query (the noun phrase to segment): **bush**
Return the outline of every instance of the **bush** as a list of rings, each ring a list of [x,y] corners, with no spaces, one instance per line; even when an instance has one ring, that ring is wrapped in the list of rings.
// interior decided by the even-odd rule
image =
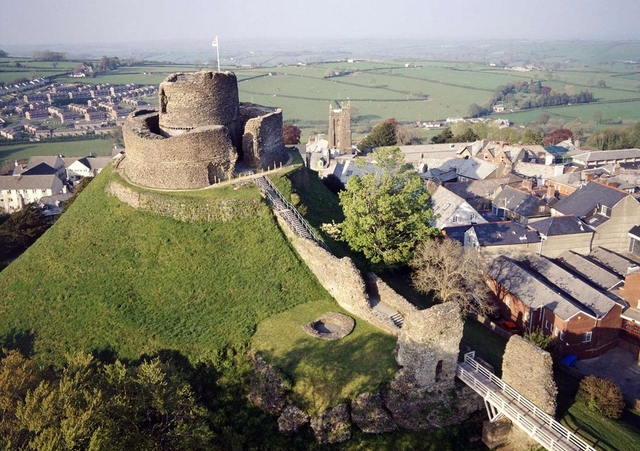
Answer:
[[[554,350],[555,346],[552,335],[545,335],[540,328],[536,328],[533,332],[524,334],[524,338],[539,347],[543,350],[551,353]]]
[[[594,376],[587,376],[581,381],[578,392],[575,400],[582,403],[591,411],[596,412],[608,418],[617,419],[621,416],[625,405],[622,392],[618,385],[614,382],[610,380]]]

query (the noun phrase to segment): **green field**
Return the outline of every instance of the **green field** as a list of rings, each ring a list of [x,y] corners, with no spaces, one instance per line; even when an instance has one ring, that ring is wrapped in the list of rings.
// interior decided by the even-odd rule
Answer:
[[[403,123],[422,121],[443,120],[449,117],[466,116],[470,104],[475,103],[481,105],[490,98],[497,87],[511,82],[537,80],[559,92],[574,93],[589,89],[598,101],[588,105],[572,105],[542,110],[538,109],[494,115],[509,118],[519,126],[534,121],[544,112],[565,122],[579,121],[584,124],[590,122],[595,111],[600,112],[603,121],[640,122],[640,70],[631,65],[593,63],[595,57],[587,58],[588,51],[584,46],[568,44],[564,46],[537,49],[534,45],[526,50],[546,60],[555,60],[562,55],[571,55],[568,60],[584,58],[594,65],[576,65],[525,72],[511,71],[483,62],[443,61],[371,61],[319,63],[304,65],[248,68],[242,67],[228,68],[238,75],[240,100],[282,108],[285,122],[296,123],[303,131],[303,140],[314,134],[327,132],[328,109],[348,100],[352,101],[353,113],[352,129],[355,135],[368,132],[372,125],[392,116]],[[96,83],[157,85],[169,74],[181,71],[191,71],[208,66],[191,64],[147,64],[138,66],[124,67],[93,78],[82,79],[81,83]],[[0,81],[20,75],[25,76],[34,71],[52,71],[51,63],[22,61],[23,68],[8,67],[10,59],[0,59]],[[630,49],[610,46],[600,51],[610,57]],[[343,76],[324,78],[332,71],[344,72]],[[77,63],[65,62],[59,64],[58,70]],[[72,78],[58,78],[62,82],[79,82]],[[606,88],[598,87],[598,82],[605,82]]]
[[[62,155],[66,157],[86,156],[92,153],[98,156],[107,156],[111,155],[113,148],[113,142],[109,139],[94,139],[90,140],[72,141],[48,142],[30,143],[13,145],[6,145],[0,146],[0,165],[3,161],[26,160],[33,156],[41,156]]]

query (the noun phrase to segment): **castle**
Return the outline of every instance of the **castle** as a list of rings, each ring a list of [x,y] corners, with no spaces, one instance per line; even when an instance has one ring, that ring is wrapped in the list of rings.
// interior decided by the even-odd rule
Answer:
[[[237,164],[249,169],[261,169],[285,162],[289,158],[282,139],[282,109],[239,102],[237,79],[234,73],[203,71],[194,73],[175,73],[166,78],[159,86],[159,111],[149,110],[138,110],[129,115],[123,127],[123,133],[127,155],[123,168],[127,177],[134,183],[153,188],[176,189],[193,189],[202,188],[231,177]]]

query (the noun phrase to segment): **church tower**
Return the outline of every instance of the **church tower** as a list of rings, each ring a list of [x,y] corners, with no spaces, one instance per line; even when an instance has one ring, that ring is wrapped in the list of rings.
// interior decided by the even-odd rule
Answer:
[[[351,107],[349,101],[346,106],[344,105],[339,109],[332,109],[330,104],[329,130],[328,141],[329,149],[338,149],[341,154],[351,154],[351,131],[350,127],[351,115]]]

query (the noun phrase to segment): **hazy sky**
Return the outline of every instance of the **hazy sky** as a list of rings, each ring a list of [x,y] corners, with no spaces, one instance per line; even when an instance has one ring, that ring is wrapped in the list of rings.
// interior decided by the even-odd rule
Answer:
[[[271,37],[300,38],[358,38],[362,37],[447,39],[498,38],[613,40],[640,39],[640,0],[342,0],[40,0],[0,0],[0,45],[79,43],[101,43],[189,39],[196,38],[210,41],[217,33],[221,39]]]

